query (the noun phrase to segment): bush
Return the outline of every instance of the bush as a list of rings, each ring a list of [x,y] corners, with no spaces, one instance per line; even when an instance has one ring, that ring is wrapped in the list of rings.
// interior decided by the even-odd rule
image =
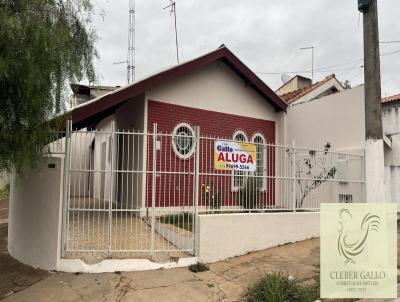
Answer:
[[[209,270],[209,268],[206,264],[199,262],[198,263],[190,265],[188,268],[191,272],[195,273],[207,271]]]
[[[175,214],[167,215],[159,217],[159,222],[162,223],[166,224],[170,224],[182,229],[192,232],[193,228],[193,214],[191,213],[181,213],[179,214]]]
[[[260,191],[258,187],[257,188],[257,183],[256,178],[252,177],[248,177],[250,178],[247,178],[246,185],[242,188],[240,190],[238,196],[239,200],[239,205],[244,208],[247,209],[256,209],[260,208]]]
[[[251,302],[312,302],[319,298],[319,289],[318,284],[301,285],[286,275],[279,273],[272,274],[268,274],[255,284],[249,288],[245,296],[246,301]]]
[[[10,186],[11,185],[7,184],[1,189],[0,190],[0,200],[3,199],[7,198],[9,195],[10,190]]]

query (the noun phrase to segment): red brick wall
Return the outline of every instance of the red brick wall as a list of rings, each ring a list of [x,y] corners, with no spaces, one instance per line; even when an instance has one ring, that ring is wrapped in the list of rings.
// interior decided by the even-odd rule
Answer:
[[[181,122],[185,122],[194,127],[199,125],[201,136],[225,138],[230,140],[237,129],[245,132],[249,141],[255,133],[261,133],[268,143],[275,144],[275,122],[229,114],[193,108],[154,101],[148,101],[148,131],[152,133],[153,123],[157,123],[157,131],[171,134],[176,125]],[[176,156],[171,145],[171,136],[159,137],[161,144],[161,150],[157,151],[157,171],[162,172],[157,176],[156,193],[156,206],[184,206],[193,204],[193,176],[195,164],[194,156],[184,161]],[[218,176],[200,175],[200,185],[210,186],[210,193],[218,192],[220,203],[225,206],[229,205],[236,206],[238,202],[238,193],[232,192],[231,187],[232,172],[214,171],[213,166],[213,152],[214,144],[213,140],[202,139],[200,145],[200,173],[218,173]],[[272,179],[267,179],[266,184],[267,190],[262,195],[261,199],[264,204],[274,204],[274,183]],[[274,175],[274,152],[268,151],[266,155],[268,175]],[[148,139],[148,169],[152,170],[152,140]],[[150,179],[147,191],[147,199],[150,204],[152,183]],[[206,194],[200,190],[200,204],[205,205]],[[175,171],[184,172],[184,175],[174,175],[170,173]]]

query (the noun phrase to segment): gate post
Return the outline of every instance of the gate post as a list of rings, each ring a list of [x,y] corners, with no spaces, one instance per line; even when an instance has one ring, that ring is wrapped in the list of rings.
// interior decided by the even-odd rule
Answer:
[[[196,144],[195,155],[195,161],[194,182],[194,201],[193,224],[193,251],[196,256],[196,240],[198,232],[197,223],[198,214],[199,192],[199,172],[200,150],[200,128],[198,125],[195,129],[195,140]]]
[[[108,258],[112,258],[112,223],[113,217],[112,208],[113,196],[114,174],[115,170],[113,166],[114,165],[114,161],[113,159],[115,154],[114,145],[115,122],[116,121],[111,121],[111,131],[109,151],[111,156],[110,161],[110,190],[109,194],[108,213],[109,213],[108,218]]]
[[[65,134],[65,151],[64,160],[63,191],[63,197],[62,202],[63,213],[61,241],[62,242],[61,253],[61,257],[65,257],[68,247],[68,231],[69,225],[68,221],[69,217],[69,206],[68,206],[70,177],[69,178],[70,169],[69,171],[70,165],[70,146],[72,126],[72,121],[67,119],[66,123]]]
[[[197,218],[198,212],[199,192],[199,168],[200,148],[200,128],[201,127],[197,126],[195,132],[196,138],[196,142],[195,161],[195,215]]]
[[[151,208],[152,206],[151,223],[151,254],[152,258],[154,256],[154,252],[155,246],[154,247],[155,237],[155,206],[156,184],[156,179],[157,151],[157,125],[155,122],[153,125],[153,134],[152,136],[153,140],[152,149],[153,147],[152,158],[152,201]]]
[[[293,183],[292,204],[293,208],[293,212],[296,212],[296,175],[296,154],[295,143],[294,140],[292,144],[293,154],[293,160],[292,158],[293,164],[292,171]]]

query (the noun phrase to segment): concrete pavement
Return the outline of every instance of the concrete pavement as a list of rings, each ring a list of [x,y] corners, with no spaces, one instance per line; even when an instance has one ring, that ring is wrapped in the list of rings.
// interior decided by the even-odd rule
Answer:
[[[191,272],[186,268],[153,271],[93,274],[77,274],[53,273],[48,277],[23,290],[10,295],[3,300],[7,302],[18,301],[56,301],[60,302],[69,301],[142,301],[240,301],[248,286],[268,272],[279,271],[288,272],[300,281],[312,279],[317,270],[315,266],[319,264],[319,239],[314,239],[250,254],[215,263],[210,265],[210,270],[196,274]]]

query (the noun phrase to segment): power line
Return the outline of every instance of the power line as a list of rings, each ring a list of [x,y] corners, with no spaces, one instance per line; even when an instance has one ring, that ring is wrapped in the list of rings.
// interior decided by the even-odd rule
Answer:
[[[380,41],[379,43],[383,44],[387,44],[400,43],[400,40],[396,41],[396,40],[392,41]]]
[[[335,67],[339,67],[348,65],[365,60],[363,58],[355,60],[344,63],[318,68],[313,71],[315,73],[320,73],[333,72],[338,71],[349,70],[349,68],[338,69],[334,69]],[[293,74],[308,73],[312,73],[312,70],[298,70],[296,71],[288,71],[270,72],[258,71],[254,72],[257,74],[270,75]],[[400,49],[397,50],[388,52],[380,54],[381,58],[382,57],[395,54],[400,53]]]

